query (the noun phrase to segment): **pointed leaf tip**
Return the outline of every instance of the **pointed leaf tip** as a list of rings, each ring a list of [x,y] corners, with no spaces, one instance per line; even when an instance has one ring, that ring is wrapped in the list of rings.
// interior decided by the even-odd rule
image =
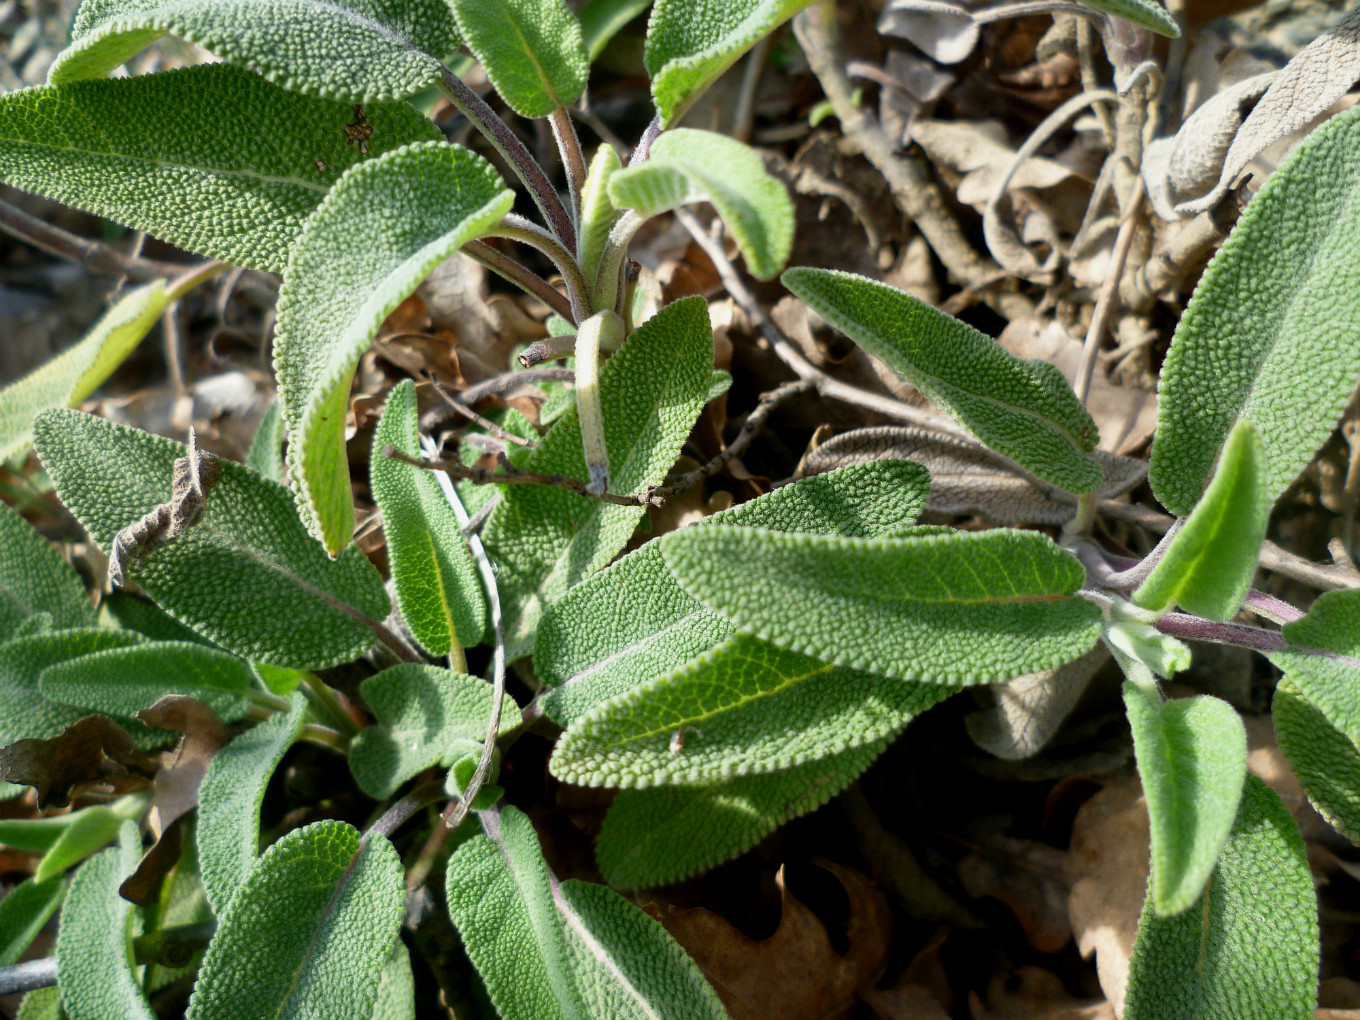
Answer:
[[[545,118],[557,108],[574,104],[584,91],[590,62],[580,21],[563,0],[500,0],[492,4],[481,0],[447,0],[468,46],[480,61],[498,92],[517,113],[526,118]]]

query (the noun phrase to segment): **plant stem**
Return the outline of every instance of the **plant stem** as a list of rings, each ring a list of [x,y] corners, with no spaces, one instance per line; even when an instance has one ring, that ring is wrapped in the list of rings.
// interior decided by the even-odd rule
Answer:
[[[1289,646],[1284,637],[1278,632],[1236,623],[1221,623],[1178,612],[1172,612],[1161,617],[1153,624],[1158,631],[1178,638],[1239,646],[1263,652],[1279,650]]]
[[[291,707],[289,701],[269,692],[254,690],[245,690],[242,694],[254,704],[275,712],[286,711]]]
[[[172,301],[177,301],[192,290],[216,277],[231,267],[225,263],[214,260],[197,265],[173,278],[167,288],[167,294]]]
[[[510,213],[484,236],[503,237],[530,245],[548,257],[562,275],[573,312],[572,321],[579,323],[590,315],[590,293],[573,256],[555,237],[532,222]]]
[[[483,242],[474,240],[465,244],[461,250],[465,255],[519,287],[531,295],[540,298],[565,319],[575,323],[575,315],[570,301],[547,282],[517,262]]]
[[[314,674],[304,673],[300,682],[301,687],[305,697],[318,714],[337,731],[347,737],[357,735],[359,727],[346,709],[339,701],[334,691]]]
[[[301,733],[301,739],[307,742],[333,750],[343,756],[347,756],[350,749],[350,740],[343,734],[329,727],[313,723],[308,723],[303,726]]]
[[[569,188],[570,208],[579,219],[581,202],[586,176],[586,168],[579,138],[569,112],[559,104],[551,114],[549,120],[565,171]]]
[[[441,90],[450,101],[492,144],[512,168],[528,190],[555,236],[569,250],[576,249],[576,233],[572,219],[543,170],[523,143],[487,103],[445,66]]]
[[[648,125],[629,159],[629,166],[635,166],[645,161],[649,158],[652,146],[663,130],[661,116],[659,112]]]
[[[504,373],[462,390],[459,395],[464,404],[471,406],[490,396],[503,396],[533,389],[540,382],[573,383],[575,374],[571,369],[555,367],[551,368],[535,368]],[[421,427],[426,430],[432,430],[450,417],[452,412],[446,412],[444,408],[438,406],[426,412],[421,421]]]
[[[445,797],[444,784],[440,781],[434,781],[421,785],[392,805],[369,827],[364,838],[375,833],[387,837],[419,811]]]
[[[483,427],[490,433],[505,441],[514,443],[531,449],[535,444],[523,437],[510,432],[485,417],[467,405],[458,400],[451,394],[436,380],[431,377],[430,381],[437,394],[456,412]]]
[[[645,220],[633,210],[629,210],[613,225],[600,262],[600,266],[596,280],[592,283],[590,292],[592,308],[600,309],[616,309],[623,290],[622,282],[627,252],[632,239]]]
[[[574,352],[576,340],[575,334],[563,336],[551,337],[530,344],[518,357],[519,362],[526,370],[544,362],[571,357]]]
[[[193,266],[150,259],[126,254],[107,244],[83,238],[48,223],[7,202],[0,200],[0,230],[53,255],[82,265],[97,274],[121,276],[140,281],[178,277]]]
[[[444,824],[451,830],[460,825],[489,775],[499,729],[505,695],[506,663],[503,618],[494,568],[478,535],[472,533],[468,540],[470,549],[478,565],[486,592],[494,633],[493,672],[493,702],[481,756],[476,769],[451,815],[443,816]],[[449,476],[443,474],[436,476],[448,502],[459,522],[460,527],[466,529],[471,522]],[[422,448],[427,456],[436,451],[434,443],[427,437],[422,437]]]

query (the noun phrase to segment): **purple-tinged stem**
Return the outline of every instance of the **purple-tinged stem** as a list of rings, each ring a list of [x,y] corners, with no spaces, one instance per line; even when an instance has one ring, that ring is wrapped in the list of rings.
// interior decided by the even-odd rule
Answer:
[[[1154,625],[1158,631],[1178,638],[1239,646],[1262,652],[1277,651],[1288,647],[1288,643],[1280,632],[1236,623],[1221,623],[1182,613],[1173,612],[1160,617]]]
[[[565,319],[574,323],[575,317],[570,300],[554,288],[546,281],[504,254],[480,240],[466,243],[461,250],[466,255],[532,295],[541,299]]]
[[[541,167],[525,145],[495,113],[488,104],[449,69],[443,68],[442,92],[488,139],[514,170],[531,194],[537,206],[559,241],[569,250],[576,250],[576,233],[572,218]]]
[[[630,158],[629,166],[635,166],[645,161],[649,158],[652,146],[662,131],[662,124],[661,115],[658,113],[649,124],[640,139]]]
[[[1286,624],[1303,618],[1304,612],[1296,607],[1273,596],[1253,589],[1249,591],[1244,603],[1245,608],[1278,624]]]
[[[571,208],[575,215],[579,218],[587,171],[583,154],[574,123],[568,111],[559,105],[550,116],[550,123],[568,181]]]

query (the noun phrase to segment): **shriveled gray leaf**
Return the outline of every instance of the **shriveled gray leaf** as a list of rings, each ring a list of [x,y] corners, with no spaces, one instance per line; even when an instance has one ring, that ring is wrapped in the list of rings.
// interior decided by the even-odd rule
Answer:
[[[1053,484],[1019,473],[996,458],[984,447],[961,437],[914,426],[880,426],[854,430],[834,437],[808,454],[801,468],[803,474],[814,475],[853,464],[882,460],[909,460],[923,465],[930,474],[931,488],[926,510],[944,514],[978,514],[999,525],[1032,524],[1061,525],[1075,513],[1076,499]],[[1148,469],[1145,461],[1096,450],[1091,455],[1104,471],[1104,481],[1095,496],[1110,500],[1130,490],[1144,479]]]
[[[944,64],[956,64],[967,58],[976,46],[980,35],[980,28],[965,8],[947,0],[891,0],[881,15],[876,28],[881,33],[907,39],[933,59]]]
[[[1103,644],[1099,644],[1079,658],[1053,669],[1027,675],[987,689],[987,694],[995,699],[992,707],[969,715],[964,721],[969,735],[979,747],[1004,760],[1022,760],[1038,753],[1051,739],[1084,693],[1091,679],[1109,657]]]

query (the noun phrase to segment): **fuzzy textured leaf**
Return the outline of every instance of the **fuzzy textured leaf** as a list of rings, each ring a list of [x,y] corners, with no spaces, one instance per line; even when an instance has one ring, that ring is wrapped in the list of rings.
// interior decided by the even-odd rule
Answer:
[[[285,467],[283,454],[284,426],[280,402],[276,399],[270,405],[260,422],[247,453],[244,464],[272,481],[285,483]]]
[[[16,639],[0,645],[0,747],[22,739],[45,739],[57,736],[66,727],[90,713],[53,702],[41,693],[39,683],[42,672],[49,666],[101,650],[119,648],[139,643],[144,639],[132,632],[83,628],[50,632]]]
[[[645,162],[616,173],[609,182],[609,196],[617,207],[636,210],[643,218],[651,218],[689,204],[710,201],[731,231],[753,276],[762,280],[772,280],[787,262],[792,246],[794,227],[793,204],[783,183],[768,173],[758,154],[743,143],[716,133],[690,129],[676,129],[660,135]]]
[[[1227,621],[1236,615],[1249,589],[1269,521],[1270,507],[1266,486],[1268,467],[1261,437],[1250,421],[1241,420],[1229,435],[1216,473],[1205,493],[1158,563],[1132,597],[1134,604],[1157,611],[1178,603],[1185,611],[1217,621]]]
[[[705,654],[666,675],[602,703],[577,720],[559,740],[550,763],[554,776],[577,785],[632,788],[721,782],[739,776],[781,771],[897,735],[913,717],[955,692],[944,685],[904,682],[827,664],[739,634]]]
[[[664,127],[674,127],[692,103],[725,71],[762,38],[809,5],[813,0],[656,0],[649,22],[644,58],[645,66],[652,80],[652,93]]]
[[[416,1020],[415,990],[409,952],[399,937],[395,942],[391,953],[382,973],[377,998],[369,1020]]]
[[[329,1020],[370,1020],[382,975],[397,936],[404,910],[405,892],[400,857],[387,839],[374,833],[364,837],[350,825],[335,821],[320,821],[287,834],[267,851],[242,884],[208,948],[186,1014],[186,1020],[258,1020],[262,1017],[325,1017]]]
[[[159,280],[130,291],[115,304],[83,339],[23,378],[0,390],[0,461],[4,461],[26,449],[32,442],[32,423],[35,416],[47,408],[75,406],[96,390],[146,336],[170,302],[164,282]],[[4,121],[5,101],[0,98],[0,125]],[[0,155],[0,175],[6,174],[3,162],[7,156]]]
[[[112,805],[91,805],[62,817],[71,821],[63,827],[34,870],[34,881],[46,882],[61,875],[72,866],[82,861],[117,838],[124,822],[139,819],[147,807],[147,797],[140,794],[120,799]]]
[[[52,701],[125,719],[168,695],[186,695],[206,705],[224,722],[233,723],[241,719],[252,706],[245,693],[258,683],[248,663],[237,657],[200,644],[185,642],[156,642],[97,652],[49,666],[40,676],[39,690]]]
[[[728,1014],[714,991],[692,960],[659,923],[608,887],[571,879],[554,888],[554,902],[565,935],[568,960],[591,1016],[638,1020],[726,1020]]]
[[[265,721],[233,740],[212,758],[199,788],[199,812],[196,835],[202,879],[209,903],[218,917],[222,917],[259,856],[260,808],[269,779],[289,747],[301,734],[306,704],[301,695],[294,694],[290,710]]]
[[[1272,700],[1272,722],[1278,744],[1312,804],[1333,827],[1353,843],[1360,843],[1360,748],[1350,734],[1360,730],[1360,711],[1343,722],[1335,722],[1305,697],[1289,676],[1278,681]]]
[[[1181,34],[1180,28],[1165,8],[1156,0],[1080,0],[1088,6],[1118,18],[1128,21],[1164,36],[1178,38]]]
[[[360,787],[376,800],[390,797],[401,784],[435,763],[451,766],[450,745],[459,740],[484,740],[493,701],[491,685],[474,677],[423,664],[400,664],[364,680],[359,691],[378,721],[351,740],[349,766]],[[512,699],[505,699],[500,722],[502,733],[520,724],[520,715]]]
[[[135,921],[133,904],[119,896],[119,886],[135,869],[141,854],[141,841],[135,822],[124,821],[118,846],[105,851],[90,860],[76,874],[62,910],[56,945],[59,984],[63,1009],[72,1020],[157,1020],[145,997],[132,964],[131,940]]]
[[[1124,696],[1134,739],[1134,748],[1150,816],[1152,857],[1149,899],[1156,917],[1171,917],[1188,909],[1200,896],[1232,828],[1246,775],[1246,733],[1237,712],[1223,700],[1204,696],[1158,703],[1158,695],[1126,682]]]
[[[36,614],[45,613],[50,616],[52,626],[57,629],[93,627],[97,617],[79,575],[57,550],[20,515],[6,504],[0,503],[0,640],[8,639],[19,625]]]
[[[358,147],[347,145],[345,127],[355,118],[349,105],[290,93],[242,69],[226,65],[210,65],[121,80],[76,82],[12,92],[0,98],[0,180],[148,233],[190,251],[260,270],[281,272],[304,221],[346,169],[365,160]],[[440,137],[437,128],[405,104],[372,106],[364,111],[373,130],[366,147],[376,154],[413,142]]]
[[[1352,242],[1360,223],[1360,110],[1348,110],[1311,134],[1266,181],[1206,270],[1179,323],[1160,376],[1158,425],[1151,458],[1150,481],[1157,498],[1175,515],[1186,516],[1200,498],[1221,448],[1238,420],[1248,420],[1258,429],[1266,452],[1266,500],[1271,503],[1290,484],[1332,430],[1353,391],[1360,368],[1360,326],[1348,297],[1360,284],[1360,252]]]
[[[283,88],[351,103],[399,99],[437,84],[442,77],[441,59],[455,52],[459,41],[452,17],[441,0],[84,0],[76,14],[69,46],[59,54],[48,75],[53,82],[103,76],[167,33],[205,48],[226,61],[249,68]]]
[[[1151,896],[1145,905],[1130,966],[1124,1020],[1209,1020],[1213,1018],[1245,1018],[1249,1020],[1310,1020],[1314,1015],[1319,957],[1316,900],[1301,836],[1296,824],[1276,794],[1255,777],[1248,775],[1230,836],[1206,889],[1189,910],[1172,919],[1154,915]]]
[[[552,688],[543,698],[544,710],[563,727],[596,704],[664,674],[729,637],[736,629],[681,588],[663,562],[660,542],[652,542],[572,589],[543,616],[535,641],[534,662],[540,681]],[[912,525],[925,504],[930,481],[923,469],[911,463],[885,461],[853,467],[797,482],[710,517],[700,523],[769,528],[778,531],[868,537],[890,533]]]
[[[1088,651],[1098,635],[1100,613],[1094,605],[1073,595],[1086,579],[1081,565],[1042,534],[1010,530],[937,534],[901,539],[862,539],[782,534],[755,528],[707,527],[678,531],[665,542],[664,561],[687,591],[740,628],[776,645],[840,665],[903,679],[955,684],[990,683],[1058,666]]]
[[[447,0],[467,45],[483,66],[496,90],[517,113],[526,118],[545,118],[559,106],[571,106],[585,90],[590,58],[584,41],[581,22],[563,0],[500,0],[494,4],[478,0]]]
[[[467,543],[434,475],[382,455],[387,444],[408,456],[420,457],[415,383],[407,379],[393,389],[373,438],[370,484],[374,500],[382,513],[393,582],[403,618],[418,641],[431,655],[446,656],[455,642],[464,647],[476,646],[482,640],[487,610],[481,583]]]
[[[672,302],[636,331],[601,370],[600,395],[606,440],[611,459],[611,493],[630,494],[661,482],[672,465],[702,408],[708,388],[713,355],[712,334],[705,302],[699,297]],[[576,584],[606,565],[625,546],[645,512],[642,507],[611,505],[593,501],[553,486],[509,486],[484,532],[483,540],[499,571],[500,595],[505,610],[507,653],[511,659],[529,652],[542,611]],[[573,408],[557,422],[522,466],[529,470],[588,480],[579,421]]]
[[[485,834],[473,837],[459,847],[449,859],[446,874],[446,891],[449,913],[498,1013],[506,1020],[584,1020],[589,1014],[574,981],[565,938],[554,908],[551,881],[534,828],[526,815],[512,806],[499,811],[478,814]]]
[[[742,854],[783,823],[819,808],[857,778],[890,743],[888,739],[774,774],[742,777],[707,786],[676,786],[623,791],[615,798],[601,828],[596,850],[601,872],[610,885],[620,888],[642,888],[681,881]]]
[[[288,490],[235,463],[223,462],[221,478],[210,491],[202,520],[176,540],[155,550],[140,567],[130,564],[131,576],[171,615],[228,650],[247,658],[293,668],[316,669],[352,660],[365,651],[375,639],[370,622],[385,619],[391,608],[378,573],[353,544],[333,562],[305,533]],[[184,445],[74,411],[56,410],[43,413],[34,425],[38,451],[61,499],[100,546],[107,550],[116,534],[170,497],[174,461],[187,453]]]
[[[788,270],[781,279],[787,288],[948,413],[987,446],[1018,463],[1033,474],[1071,493],[1093,492],[1102,484],[1101,466],[1089,456],[1098,443],[1098,432],[1092,417],[1078,401],[1059,370],[1049,362],[1017,358],[983,333],[891,286],[843,272],[801,267]]]
[[[344,438],[344,419],[355,367],[385,318],[416,288],[431,269],[501,219],[515,200],[489,163],[464,148],[440,142],[405,147],[354,168],[339,181],[307,221],[291,253],[279,299],[274,363],[289,436],[288,465],[304,519],[333,557],[351,540],[354,516]]]
[[[68,887],[65,879],[57,877],[43,882],[30,878],[13,887],[0,901],[0,967],[7,967],[16,963],[42,930],[65,896]]]

